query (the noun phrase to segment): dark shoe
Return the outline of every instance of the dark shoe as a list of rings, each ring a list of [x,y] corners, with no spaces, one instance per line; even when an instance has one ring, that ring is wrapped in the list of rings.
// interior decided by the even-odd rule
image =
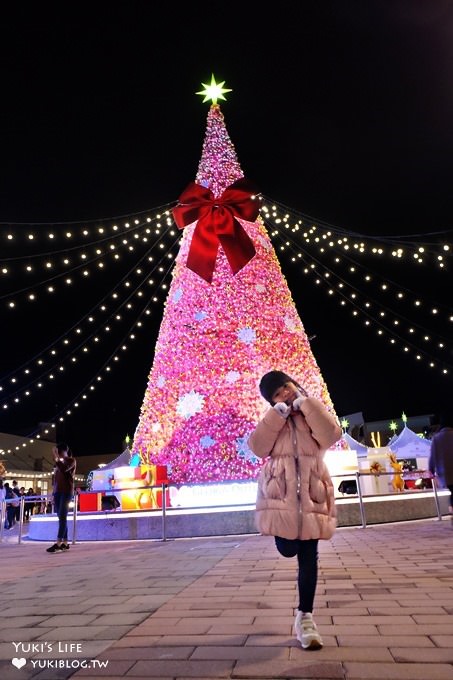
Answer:
[[[60,550],[65,551],[69,550],[71,545],[63,543],[61,544],[60,545]]]
[[[50,547],[45,550],[50,553],[60,552],[62,551],[62,547],[56,543]]]

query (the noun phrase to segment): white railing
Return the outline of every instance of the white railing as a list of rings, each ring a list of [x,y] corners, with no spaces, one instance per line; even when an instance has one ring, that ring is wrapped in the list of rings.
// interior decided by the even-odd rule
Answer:
[[[366,504],[365,499],[391,495],[398,496],[420,494],[419,490],[406,489],[400,492],[390,492],[383,494],[364,494],[361,484],[361,477],[395,476],[395,471],[374,473],[358,471],[353,474],[342,474],[332,475],[332,479],[345,479],[350,480],[355,479],[357,492],[347,495],[358,499],[360,511],[361,525],[364,529],[367,525],[365,508]],[[25,504],[30,502],[39,503],[44,512],[37,514],[48,514],[47,509],[51,505],[52,514],[54,510],[52,493],[42,495],[17,497],[20,502],[20,508],[18,525],[18,543],[22,542],[24,524]],[[140,487],[140,491],[153,490],[161,490],[162,507],[148,508],[147,512],[161,513],[162,518],[161,541],[167,541],[167,517],[168,513],[166,493],[170,486],[167,482],[159,485]],[[409,479],[425,479],[429,478],[432,482],[432,493],[438,520],[442,519],[437,490],[437,478],[424,472],[416,472],[406,473],[402,472],[402,477]],[[73,528],[72,543],[75,544],[77,539],[77,518],[80,511],[78,507],[81,495],[97,493],[104,494],[104,490],[77,492],[73,505],[72,516]],[[3,542],[8,503],[17,503],[17,499],[7,499],[0,502],[0,543]],[[169,508],[173,512],[206,509],[206,506],[195,505],[182,508]],[[114,492],[110,491],[108,495],[114,495],[118,492],[129,491],[137,491],[137,487],[126,488],[115,488]],[[230,507],[232,504],[208,506],[213,510]],[[235,504],[235,507],[245,507],[250,508],[250,502]],[[99,512],[107,514],[110,510],[88,511],[87,512]],[[196,484],[185,484],[185,486],[200,486]],[[68,519],[72,514],[68,512]]]

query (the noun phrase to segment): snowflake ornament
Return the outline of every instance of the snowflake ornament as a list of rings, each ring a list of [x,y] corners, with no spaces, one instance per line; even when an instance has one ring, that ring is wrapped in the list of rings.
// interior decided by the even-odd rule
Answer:
[[[173,295],[173,302],[177,303],[182,298],[183,294],[183,290],[180,288],[178,288]]]
[[[252,463],[256,463],[260,460],[251,450],[248,445],[248,440],[249,436],[247,435],[242,437],[237,438],[235,442],[237,455],[241,458],[248,461]]]
[[[201,412],[203,409],[205,397],[201,394],[192,390],[179,398],[177,406],[177,413],[187,420],[197,413]]]
[[[200,446],[204,449],[208,448],[216,444],[216,440],[211,438],[209,435],[206,435],[200,438]]]
[[[195,320],[200,321],[204,320],[206,318],[207,314],[205,311],[198,311],[200,312],[196,312],[194,315]]]
[[[260,234],[256,239],[257,242],[266,250],[271,250],[272,248],[272,244],[262,236]]]
[[[297,330],[298,326],[294,318],[291,317],[287,315],[284,318],[284,322],[285,326],[290,332],[294,332]]]
[[[244,327],[237,332],[237,336],[239,340],[245,344],[253,344],[256,340],[256,334],[255,330],[249,327]]]

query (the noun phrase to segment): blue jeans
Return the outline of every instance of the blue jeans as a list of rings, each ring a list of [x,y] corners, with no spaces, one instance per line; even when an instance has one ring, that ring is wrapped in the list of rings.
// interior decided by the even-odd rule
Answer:
[[[72,498],[72,494],[68,494],[59,492],[53,493],[54,501],[55,511],[58,516],[59,523],[58,526],[58,534],[57,536],[58,540],[62,540],[67,541],[68,532],[67,525],[67,516],[69,507],[69,503]]]
[[[275,537],[275,542],[277,549],[282,556],[287,557],[293,557],[297,555],[298,563],[298,572],[299,610],[305,613],[312,613],[317,582],[318,570],[318,539],[303,540],[297,539],[292,540],[279,537]]]

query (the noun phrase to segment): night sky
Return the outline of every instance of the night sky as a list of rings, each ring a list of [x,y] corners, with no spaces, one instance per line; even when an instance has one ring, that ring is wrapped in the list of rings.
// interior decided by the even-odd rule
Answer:
[[[233,90],[220,105],[245,175],[270,199],[304,215],[366,237],[416,235],[425,243],[451,242],[453,206],[453,3],[445,0],[280,2],[268,13],[257,3],[195,3],[184,9],[130,0],[126,2],[43,3],[3,9],[0,46],[1,93],[0,240],[1,265],[11,254],[4,239],[15,223],[66,223],[106,219],[146,211],[174,201],[196,174],[209,107],[194,93],[214,75]],[[441,361],[452,369],[449,377],[416,362],[359,324],[281,255],[280,261],[308,335],[316,336],[311,344],[339,416],[362,410],[366,420],[398,419],[403,411],[410,416],[437,412],[450,397],[453,362],[451,350],[451,255],[443,272],[431,257],[424,265],[365,257],[361,264],[405,289],[405,301],[397,308],[401,318],[411,322],[415,297],[423,296],[426,311],[435,305],[444,312],[436,317],[420,313],[416,323],[445,340]],[[68,440],[77,455],[120,452],[125,434],[132,435],[136,427],[163,308],[160,303],[134,347],[134,351],[92,400],[58,429],[58,438]],[[10,374],[68,328],[115,284],[121,273],[112,266],[109,274],[69,295],[58,295],[34,307],[25,303],[10,310],[2,298],[1,376]],[[73,400],[77,381],[68,374],[41,398],[0,413],[0,431],[26,434]],[[24,286],[22,277],[1,279],[2,296]],[[101,353],[84,367],[87,377],[103,361]]]

